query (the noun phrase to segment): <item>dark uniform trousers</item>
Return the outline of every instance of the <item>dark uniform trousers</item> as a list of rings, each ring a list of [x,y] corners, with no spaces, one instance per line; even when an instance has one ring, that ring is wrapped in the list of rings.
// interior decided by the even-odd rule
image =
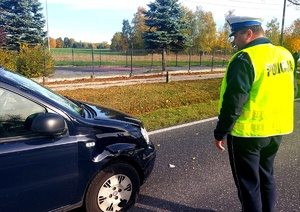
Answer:
[[[273,212],[276,200],[276,187],[274,177],[273,175],[274,171],[273,167],[275,156],[279,148],[283,136],[276,136],[261,138],[236,137],[228,134],[227,141],[229,158],[234,180],[237,188],[240,201],[242,205],[242,212]]]

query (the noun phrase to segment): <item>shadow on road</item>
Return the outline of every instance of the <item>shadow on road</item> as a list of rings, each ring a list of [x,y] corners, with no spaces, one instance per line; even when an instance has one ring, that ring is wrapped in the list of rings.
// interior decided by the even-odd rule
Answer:
[[[214,210],[206,209],[194,208],[191,206],[182,205],[177,203],[168,201],[161,199],[149,196],[144,195],[140,195],[139,198],[138,202],[135,206],[135,207],[130,210],[130,212],[161,212],[159,211],[170,212],[217,212]]]

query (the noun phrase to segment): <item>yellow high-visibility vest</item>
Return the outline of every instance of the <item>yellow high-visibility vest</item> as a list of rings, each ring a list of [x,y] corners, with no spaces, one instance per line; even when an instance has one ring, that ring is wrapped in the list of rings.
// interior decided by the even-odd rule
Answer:
[[[275,46],[271,44],[263,44],[244,49],[236,53],[229,62],[228,67],[235,56],[241,52],[247,52],[251,59],[255,75],[249,98],[243,107],[242,114],[237,120],[231,132],[232,135],[240,137],[265,137],[275,135],[281,135],[290,133],[293,131],[294,119],[294,61],[290,52],[284,48],[279,46]],[[219,107],[219,112],[222,106],[223,96],[227,85],[226,81],[228,69],[226,72],[221,87]]]

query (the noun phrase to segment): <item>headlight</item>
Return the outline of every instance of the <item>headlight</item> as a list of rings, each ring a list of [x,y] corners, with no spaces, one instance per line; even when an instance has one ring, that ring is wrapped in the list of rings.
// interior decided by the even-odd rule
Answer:
[[[141,127],[141,132],[145,140],[148,145],[150,144],[150,140],[146,129],[143,127]]]

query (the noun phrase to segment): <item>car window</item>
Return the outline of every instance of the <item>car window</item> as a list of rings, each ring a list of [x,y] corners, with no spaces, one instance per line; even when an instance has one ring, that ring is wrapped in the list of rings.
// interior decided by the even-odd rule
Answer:
[[[17,94],[7,90],[0,88],[0,138],[5,138],[17,136],[21,136],[33,134],[30,130],[30,118],[35,114],[42,113],[46,113],[46,109],[43,107]]]
[[[73,102],[57,93],[56,93],[49,89],[25,77],[15,73],[7,71],[8,72],[1,73],[3,76],[12,80],[21,86],[30,90],[37,92],[42,95],[48,98],[53,100],[62,106],[70,110],[79,115],[81,114],[82,108]]]

